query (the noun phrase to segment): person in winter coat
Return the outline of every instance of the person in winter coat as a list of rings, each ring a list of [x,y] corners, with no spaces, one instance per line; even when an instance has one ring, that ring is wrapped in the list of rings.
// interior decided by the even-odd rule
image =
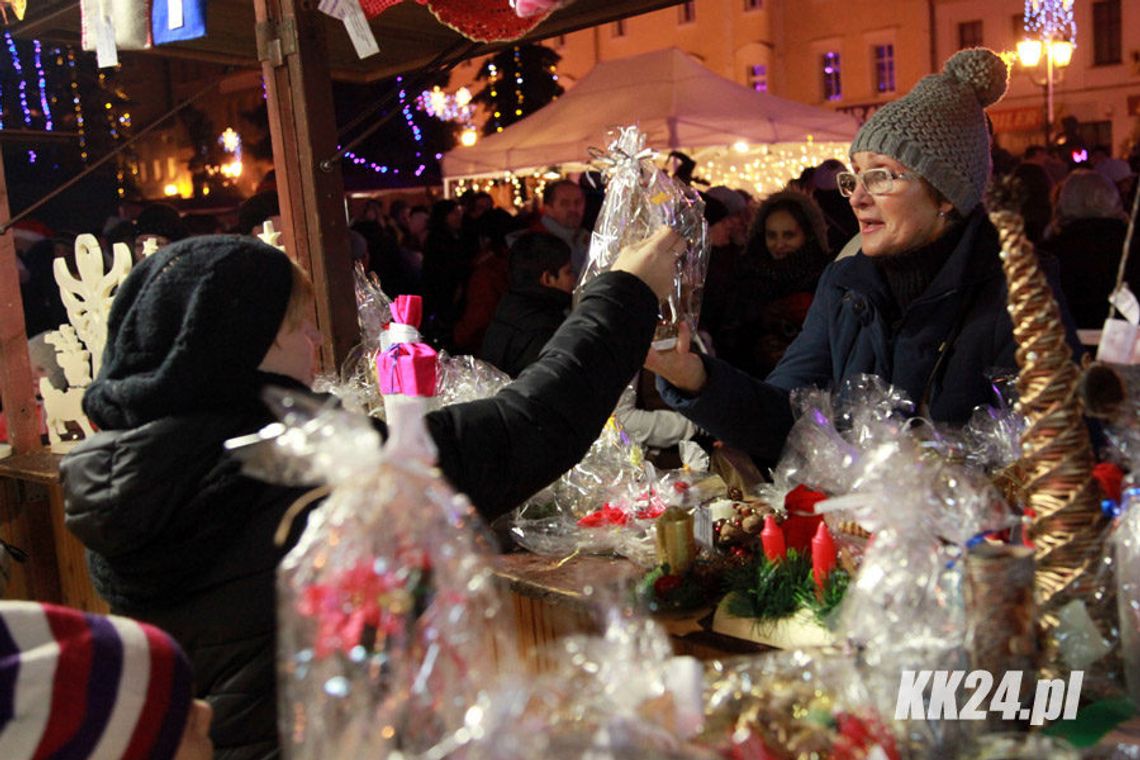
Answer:
[[[180,642],[192,661],[197,692],[214,710],[212,737],[219,759],[277,758],[275,568],[299,538],[306,520],[296,520],[285,547],[274,546],[273,533],[302,490],[263,483],[242,475],[238,462],[223,452],[224,440],[254,432],[274,420],[261,399],[261,389],[276,385],[304,395],[312,378],[317,335],[311,323],[311,287],[302,271],[281,252],[252,238],[220,236],[189,239],[169,246],[137,265],[120,287],[112,304],[102,368],[84,397],[84,410],[101,431],[67,454],[61,465],[68,528],[86,545],[92,582],[116,614],[129,615],[166,629]],[[506,512],[578,462],[596,438],[626,384],[644,358],[656,324],[658,299],[668,291],[683,241],[665,229],[642,244],[621,252],[613,269],[586,288],[579,306],[547,345],[535,366],[493,398],[446,407],[426,415],[442,472],[490,520]]]
[[[555,334],[569,310],[576,276],[571,264],[571,249],[563,240],[553,234],[542,232],[528,232],[519,237],[511,247],[509,262],[510,289],[500,302],[484,337],[481,357],[513,377],[518,377],[522,370],[536,361],[547,341]]]
[[[1052,222],[1045,240],[1038,247],[1039,251],[1055,256],[1060,266],[1059,282],[1077,326],[1084,329],[1101,329],[1109,312],[1108,297],[1115,287],[1128,225],[1118,190],[1112,182],[1096,171],[1079,169],[1069,174],[1061,185]],[[1134,238],[1131,256],[1125,271],[1125,280],[1134,294],[1140,293],[1140,251]]]
[[[991,401],[990,371],[1015,368],[1015,349],[996,232],[980,203],[990,174],[990,142],[983,109],[1005,94],[1008,66],[987,49],[968,49],[955,54],[940,73],[924,77],[907,95],[880,108],[860,129],[850,149],[854,171],[838,174],[838,184],[858,217],[863,246],[857,255],[833,262],[823,273],[803,329],[771,374],[761,381],[718,360],[690,352],[686,330],[675,352],[652,352],[646,366],[660,374],[663,398],[709,433],[765,462],[777,460],[793,421],[788,393],[803,386],[835,387],[860,374],[874,374],[908,393],[921,414],[939,422],[965,423],[976,406]]]
[[[719,329],[711,333],[717,356],[753,376],[764,377],[773,369],[801,330],[820,276],[831,259],[823,215],[811,196],[799,191],[789,190],[770,195],[760,206],[750,228],[746,250],[725,290],[727,304]]]

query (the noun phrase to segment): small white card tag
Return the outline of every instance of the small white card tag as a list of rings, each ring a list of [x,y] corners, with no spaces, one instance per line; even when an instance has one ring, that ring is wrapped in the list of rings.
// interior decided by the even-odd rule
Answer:
[[[363,11],[358,0],[342,0],[340,4],[345,6],[343,22],[357,54],[360,60],[380,52],[375,36]]]
[[[1103,362],[1126,365],[1130,365],[1134,363],[1138,332],[1138,327],[1127,321],[1119,319],[1108,319],[1104,324],[1097,352],[1097,360]]]
[[[379,48],[374,35],[358,0],[321,0],[318,4],[318,10],[341,21],[345,26],[358,57],[362,59],[379,52]]]
[[[94,29],[95,33],[97,68],[110,68],[118,65],[118,61],[114,27],[109,17],[100,15],[95,17]]]
[[[1119,289],[1115,290],[1109,297],[1109,301],[1121,314],[1127,321],[1134,325],[1140,324],[1140,303],[1130,289],[1127,283],[1122,283]]]
[[[183,0],[167,0],[167,24],[168,30],[175,30],[183,27],[185,23],[184,18]]]

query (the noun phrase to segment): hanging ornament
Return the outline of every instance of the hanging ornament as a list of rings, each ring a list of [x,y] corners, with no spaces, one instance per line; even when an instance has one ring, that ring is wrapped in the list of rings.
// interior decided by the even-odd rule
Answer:
[[[510,0],[510,4],[520,18],[529,18],[539,15],[543,16],[548,15],[555,10],[562,8],[570,4],[574,0]]]
[[[440,22],[472,40],[482,42],[498,42],[515,40],[532,30],[562,3],[549,0],[413,0],[422,5],[426,4]],[[366,17],[372,19],[401,2],[401,0],[361,0],[361,7]],[[520,3],[529,14],[523,19],[521,12],[516,12],[516,4]]]

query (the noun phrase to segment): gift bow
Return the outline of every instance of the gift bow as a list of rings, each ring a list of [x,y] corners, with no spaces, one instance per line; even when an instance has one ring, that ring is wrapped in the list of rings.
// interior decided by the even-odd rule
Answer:
[[[382,395],[426,396],[435,396],[437,367],[437,352],[424,343],[397,343],[377,355],[376,367]]]

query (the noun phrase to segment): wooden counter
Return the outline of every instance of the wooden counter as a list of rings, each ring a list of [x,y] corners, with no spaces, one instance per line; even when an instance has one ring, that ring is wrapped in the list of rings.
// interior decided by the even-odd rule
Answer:
[[[544,653],[545,648],[564,635],[579,633],[595,634],[603,632],[596,613],[613,604],[629,604],[631,589],[646,572],[626,559],[581,555],[561,559],[525,553],[501,555],[497,561],[497,574],[510,590],[518,625],[520,648],[538,670],[548,669],[553,663]],[[741,654],[752,654],[768,650],[763,645],[723,636],[707,629],[713,609],[711,605],[705,609],[687,613],[655,615],[654,619],[666,629],[672,639],[675,653],[689,655],[702,659],[713,659]]]
[[[107,604],[94,592],[89,579],[83,547],[64,525],[63,495],[59,477],[60,455],[45,450],[16,455],[0,460],[0,537],[26,552],[29,559],[24,563],[12,563],[11,577],[4,596],[11,599],[25,599],[62,604],[94,612],[107,612]]]

